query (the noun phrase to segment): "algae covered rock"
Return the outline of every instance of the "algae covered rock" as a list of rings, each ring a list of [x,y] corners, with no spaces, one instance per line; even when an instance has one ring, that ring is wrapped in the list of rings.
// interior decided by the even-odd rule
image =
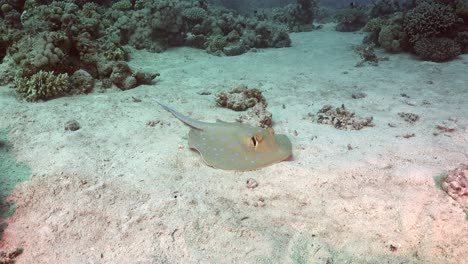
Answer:
[[[87,72],[81,69],[76,71],[69,77],[70,86],[74,88],[70,90],[73,93],[79,94],[84,93],[88,93],[92,91],[95,85],[95,81],[93,77]]]
[[[120,62],[115,64],[112,69],[112,72],[110,76],[112,83],[122,90],[126,90],[131,89],[143,84],[151,84],[152,80],[160,75],[157,73],[147,73],[136,71],[132,69],[124,62]]]
[[[246,114],[241,114],[237,120],[237,121],[243,123],[247,123],[253,126],[257,127],[261,127],[265,128],[272,127],[273,123],[272,118],[272,113],[267,110],[267,106],[265,104],[261,103],[257,103],[257,104],[248,110]]]
[[[50,99],[67,93],[69,89],[69,79],[68,74],[56,74],[50,70],[49,72],[43,71],[39,71],[38,73],[34,74],[29,78],[19,77],[15,79],[16,89],[20,97],[30,102],[34,101]]]
[[[249,88],[245,85],[241,85],[229,92],[223,92],[219,93],[216,97],[216,101],[219,106],[225,107],[231,109],[235,111],[243,111],[254,106],[259,103],[263,104],[266,108],[267,104],[266,101],[260,90],[255,88]]]
[[[451,197],[458,202],[468,216],[468,165],[464,165],[460,165],[459,167],[452,170],[445,176],[443,178],[440,184],[443,190]]]
[[[353,112],[349,111],[343,104],[341,107],[334,107],[330,105],[325,105],[318,111],[316,116],[314,119],[317,123],[331,125],[337,129],[346,130],[359,130],[365,127],[373,127],[374,125],[372,116],[364,118],[358,116]]]

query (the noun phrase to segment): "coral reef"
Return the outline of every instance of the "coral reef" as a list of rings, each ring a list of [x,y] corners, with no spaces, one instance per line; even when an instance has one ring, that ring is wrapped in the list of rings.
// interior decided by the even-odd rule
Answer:
[[[115,15],[115,22],[111,27],[114,34],[121,42],[130,44],[138,49],[147,49],[151,51],[161,52],[169,47],[184,45],[205,49],[209,52],[216,55],[239,55],[246,52],[252,48],[279,47],[291,46],[287,28],[272,20],[262,21],[254,17],[248,17],[237,14],[231,10],[206,5],[199,1],[198,3],[187,1],[136,1],[134,11],[127,14],[123,12],[120,16]]]
[[[47,72],[42,70],[32,75],[30,78],[18,77],[15,79],[15,83],[18,94],[27,101],[33,102],[31,101],[45,100],[60,96],[66,94],[69,90],[69,78],[67,73],[60,74],[56,74],[51,71]]]
[[[450,6],[441,4],[426,2],[422,2],[405,14],[403,28],[408,38],[411,44],[422,38],[439,37],[449,34],[455,27],[458,19],[453,10]]]
[[[241,85],[228,92],[223,92],[219,93],[216,97],[216,101],[218,105],[227,108],[231,109],[235,111],[243,111],[256,105],[260,103],[266,107],[267,105],[266,101],[260,90],[255,88],[249,88],[245,85]]]
[[[441,185],[443,190],[451,197],[460,204],[462,208],[468,216],[468,165],[460,165],[459,167],[449,172],[442,180]]]
[[[287,26],[288,30],[294,32],[299,32],[310,31],[314,29],[312,23],[318,10],[318,0],[298,0],[296,4],[291,4],[284,6],[286,7],[272,9],[270,12],[266,11],[263,15],[267,16],[274,21]]]
[[[422,59],[437,62],[442,62],[451,60],[461,54],[461,50],[460,46],[457,42],[453,40],[448,38],[443,37],[441,38],[422,38],[416,41],[414,48],[415,53]]]
[[[382,48],[384,48],[387,52],[396,53],[401,52],[403,49],[402,45],[403,46],[406,40],[406,36],[403,32],[401,26],[397,24],[393,24],[389,25],[386,25],[381,27],[378,37],[378,42]]]
[[[346,8],[340,10],[336,13],[335,18],[338,24],[336,26],[336,31],[349,32],[356,31],[360,29],[366,25],[368,18],[364,8]]]
[[[170,47],[185,45],[205,49],[211,54],[233,56],[242,54],[254,48],[287,47],[291,45],[289,31],[307,31],[313,29],[314,15],[318,8],[318,0],[300,0],[284,8],[269,12],[270,15],[240,15],[234,11],[209,5],[206,1],[169,0],[155,1],[133,0],[107,1],[87,1],[77,0],[57,1],[35,0],[18,1],[14,0],[0,0],[0,60],[7,56],[10,66],[10,75],[22,79],[27,79],[42,71],[69,75],[73,86],[78,85],[80,89],[73,89],[73,93],[89,93],[95,85],[90,80],[90,75],[100,87],[110,87],[114,85],[123,90],[130,89],[142,84],[150,84],[157,73],[148,74],[131,69],[126,62],[129,56],[125,45],[156,52],[161,52]],[[17,91],[24,90],[24,86]],[[43,99],[54,97],[58,94]]]
[[[112,34],[106,34],[107,29],[110,28],[110,19],[112,12],[92,2],[74,4],[80,1],[57,2],[47,3],[43,1],[26,1],[25,5],[18,5],[15,10],[22,13],[20,22],[21,27],[0,26],[0,31],[9,33],[0,40],[0,55],[5,48],[11,59],[10,74],[16,76],[17,91],[28,101],[44,100],[66,94],[83,93],[90,92],[94,86],[94,80],[118,79],[113,77],[120,74],[111,72],[119,67],[115,65],[124,63],[128,57],[124,48],[114,39]],[[73,85],[72,91],[60,89],[53,91],[48,87],[41,87],[30,82],[41,76],[45,78],[44,72],[48,72],[58,76],[71,75],[70,81]],[[156,77],[157,74],[146,75],[132,70],[130,75],[135,75],[139,77],[136,82],[128,79],[123,86],[121,82],[113,83],[119,87],[126,89],[151,82],[148,77]],[[130,10],[129,2],[123,1],[114,4],[115,10]],[[8,7],[1,12],[10,11]],[[51,81],[51,76],[46,80]],[[34,96],[36,89],[38,94]],[[28,84],[25,80],[30,80]]]
[[[392,14],[401,10],[400,3],[400,1],[396,0],[378,0],[373,3],[373,4],[369,12],[369,16],[372,18],[380,18],[388,16]]]
[[[266,108],[267,106],[263,103],[258,103],[248,110],[246,114],[242,114],[237,120],[239,122],[244,123],[244,122],[256,127],[261,127],[265,128],[272,127],[273,124],[272,119],[272,113],[267,110]]]
[[[373,121],[373,117],[362,118],[355,115],[355,113],[348,110],[344,105],[336,108],[330,105],[325,105],[318,111],[316,117],[313,118],[317,123],[331,125],[338,129],[347,130],[359,130],[365,127],[372,127],[375,125],[371,122]]]
[[[415,1],[408,3],[403,7],[396,4],[392,4],[392,0],[385,0],[375,3],[377,4],[385,2],[384,6],[388,7],[385,12],[380,8],[374,6],[371,10],[371,17],[375,17],[366,24],[365,29],[369,33],[364,40],[365,43],[374,43],[376,46],[384,48],[387,52],[395,53],[405,51],[412,52],[424,60],[442,62],[450,60],[458,56],[459,54],[468,52],[468,24],[464,19],[463,11],[466,4],[462,1],[425,0]],[[381,13],[381,16],[376,17],[373,13]]]
[[[18,66],[16,74],[20,75],[22,77],[28,77],[40,71],[53,71],[61,73],[71,73],[78,69],[78,66],[65,58],[70,53],[71,47],[70,39],[62,32],[42,32],[32,36],[28,35],[23,36],[20,40],[13,44],[9,49],[9,53],[12,54],[12,61]]]

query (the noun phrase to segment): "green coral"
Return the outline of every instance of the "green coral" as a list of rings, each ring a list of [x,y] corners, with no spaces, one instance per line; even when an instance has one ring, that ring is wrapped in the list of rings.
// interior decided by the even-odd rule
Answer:
[[[190,7],[192,8],[188,8],[182,11],[183,16],[189,20],[192,21],[200,22],[204,20],[207,16],[207,12],[202,8],[198,7]]]
[[[381,28],[385,25],[387,24],[385,20],[379,17],[375,18],[373,18],[368,21],[363,29],[364,31],[369,32],[376,32],[376,33],[380,32]]]
[[[402,51],[406,40],[406,36],[402,30],[401,26],[397,24],[391,24],[389,25],[382,26],[382,27],[379,33],[378,42],[382,48],[383,48],[388,52],[396,53]]]
[[[32,102],[32,101],[45,100],[53,98],[64,94],[68,91],[69,87],[69,77],[67,73],[61,74],[56,74],[52,71],[47,72],[42,70],[28,78],[17,77],[15,80],[16,89],[19,95],[27,101]]]
[[[122,0],[113,4],[112,7],[114,9],[124,11],[130,10],[132,9],[132,5],[131,1],[127,0]]]

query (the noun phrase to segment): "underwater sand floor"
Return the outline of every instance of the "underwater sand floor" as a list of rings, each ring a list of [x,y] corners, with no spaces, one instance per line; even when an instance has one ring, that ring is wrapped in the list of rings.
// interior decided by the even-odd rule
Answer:
[[[150,71],[159,71],[162,75],[156,84],[122,92],[112,90],[102,93],[56,99],[43,103],[24,103],[16,100],[12,88],[0,87],[0,129],[7,129],[16,161],[31,167],[32,177],[16,186],[9,198],[17,207],[8,219],[1,245],[8,248],[21,247],[25,250],[16,263],[460,263],[467,258],[468,220],[460,205],[435,186],[434,178],[468,160],[468,91],[467,56],[442,64],[420,61],[407,54],[387,55],[391,59],[376,66],[353,67],[360,59],[350,48],[360,43],[363,35],[337,32],[325,27],[322,31],[292,34],[293,48],[259,50],[235,57],[215,57],[197,49],[177,48],[158,55],[138,50],[132,55],[131,66]],[[293,144],[294,159],[251,172],[223,171],[206,166],[197,153],[187,149],[188,128],[154,103],[151,98],[155,97],[194,119],[213,122],[217,119],[233,122],[239,113],[215,106],[214,95],[219,91],[228,90],[240,84],[262,89],[274,118],[276,132],[288,134]],[[376,126],[356,131],[344,131],[310,121],[307,113],[316,113],[324,104],[343,105],[361,116],[373,116]],[[434,136],[435,126],[443,121],[456,123],[456,131]],[[420,120],[411,124],[398,117],[399,111],[419,114]],[[73,118],[81,124],[81,129],[73,132],[64,130],[64,124]],[[254,190],[246,187],[249,177],[260,183]],[[353,100],[351,94],[364,91],[368,97]],[[150,121],[156,122],[156,126],[147,126]],[[206,90],[212,95],[199,95]]]

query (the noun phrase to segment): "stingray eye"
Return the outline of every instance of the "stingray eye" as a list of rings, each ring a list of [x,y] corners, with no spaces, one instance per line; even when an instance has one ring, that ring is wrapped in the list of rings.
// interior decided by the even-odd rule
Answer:
[[[274,132],[273,128],[269,128],[271,127],[267,128],[267,130],[270,135],[274,135],[275,134],[275,130]]]
[[[252,136],[250,139],[253,147],[256,147],[258,144],[258,140],[257,142],[256,136]]]

